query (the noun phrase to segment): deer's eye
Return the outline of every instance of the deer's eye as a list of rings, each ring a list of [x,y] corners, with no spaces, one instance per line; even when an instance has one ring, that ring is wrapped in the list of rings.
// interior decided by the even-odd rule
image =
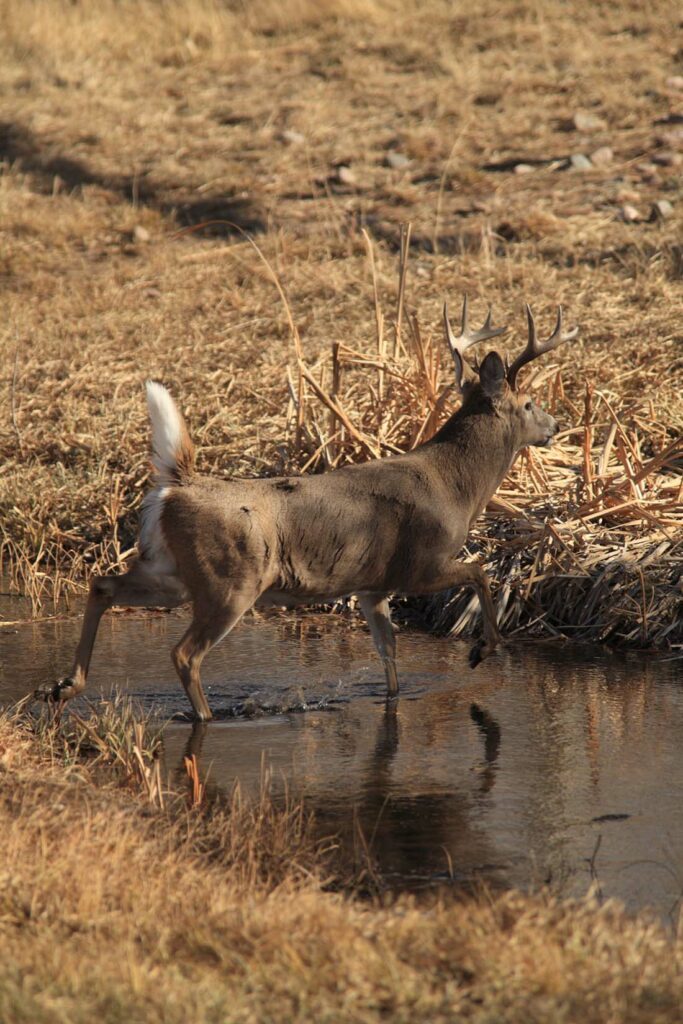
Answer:
[[[527,401],[524,406],[524,410],[528,412],[532,410],[533,406],[531,401]]]

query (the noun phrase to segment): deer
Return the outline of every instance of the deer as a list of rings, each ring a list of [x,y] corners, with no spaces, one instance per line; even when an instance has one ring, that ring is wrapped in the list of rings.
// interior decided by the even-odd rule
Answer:
[[[84,690],[101,615],[113,606],[172,608],[191,602],[192,622],[172,652],[171,658],[198,722],[210,720],[212,714],[201,685],[200,667],[208,651],[227,635],[251,607],[316,604],[356,595],[383,666],[388,700],[398,696],[397,651],[389,604],[389,595],[430,595],[463,585],[475,588],[482,612],[482,634],[468,654],[473,669],[502,643],[488,579],[479,563],[458,560],[470,529],[525,446],[549,447],[560,426],[516,382],[522,367],[577,335],[578,327],[565,332],[561,305],[553,333],[544,341],[539,340],[532,311],[527,304],[528,337],[526,346],[508,367],[496,350],[489,351],[480,363],[469,364],[464,355],[473,345],[501,336],[508,327],[493,327],[491,308],[481,328],[470,330],[465,296],[459,335],[454,334],[446,303],[443,312],[445,338],[452,356],[461,405],[429,440],[405,453],[300,476],[225,479],[196,473],[194,447],[183,418],[166,387],[148,380],[146,393],[152,440],[153,485],[142,501],[137,557],[125,574],[94,577],[91,581],[72,672],[35,696],[61,704]]]

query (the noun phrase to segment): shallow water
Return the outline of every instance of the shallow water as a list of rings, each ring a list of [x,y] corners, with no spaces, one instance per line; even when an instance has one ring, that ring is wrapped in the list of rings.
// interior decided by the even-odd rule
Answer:
[[[526,886],[550,880],[565,894],[583,894],[595,879],[605,897],[616,896],[633,908],[652,904],[662,916],[675,916],[683,886],[683,662],[613,654],[601,649],[561,645],[512,644],[473,673],[467,666],[467,644],[413,633],[399,635],[400,700],[386,706],[382,671],[366,630],[340,616],[307,615],[248,617],[204,662],[205,689],[218,721],[195,729],[183,717],[189,706],[170,665],[169,651],[188,621],[183,614],[109,615],[103,620],[91,670],[90,697],[122,688],[170,720],[164,735],[169,772],[179,771],[184,753],[196,752],[210,785],[229,789],[238,778],[244,791],[257,791],[264,763],[272,768],[274,789],[304,794],[324,834],[337,833],[350,849],[360,829],[384,875],[397,887],[418,887],[483,878],[496,884]],[[0,701],[7,704],[68,670],[80,623],[74,618],[0,628]]]

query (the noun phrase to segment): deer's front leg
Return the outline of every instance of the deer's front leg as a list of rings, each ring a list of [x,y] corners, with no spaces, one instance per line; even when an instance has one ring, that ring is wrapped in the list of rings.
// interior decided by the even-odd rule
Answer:
[[[447,589],[461,585],[470,585],[474,587],[480,600],[483,622],[483,635],[470,650],[469,659],[470,667],[474,668],[482,661],[494,652],[498,644],[502,642],[502,637],[498,629],[495,612],[488,579],[480,565],[476,563],[452,562],[446,568],[438,590]]]

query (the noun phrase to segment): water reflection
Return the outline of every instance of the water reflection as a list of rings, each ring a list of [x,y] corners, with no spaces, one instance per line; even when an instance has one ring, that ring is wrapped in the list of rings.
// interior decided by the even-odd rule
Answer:
[[[488,793],[493,786],[496,774],[496,767],[501,741],[501,728],[497,721],[485,710],[473,703],[470,708],[470,716],[478,727],[484,739],[484,751],[486,767],[482,774],[481,790],[482,794]]]
[[[448,880],[462,882],[493,870],[494,850],[483,831],[478,827],[475,806],[478,798],[490,792],[495,780],[495,768],[500,746],[501,729],[494,718],[474,704],[470,708],[470,716],[477,726],[483,740],[484,768],[474,775],[472,787],[455,778],[446,791],[432,790],[430,786],[423,793],[418,779],[412,793],[394,786],[394,764],[399,752],[401,729],[400,701],[387,702],[378,724],[374,746],[363,772],[364,776],[361,795],[356,807],[357,825],[364,841],[363,851],[379,868],[384,878],[402,887],[418,887]],[[349,841],[344,812],[331,815],[330,822],[343,840]],[[319,807],[318,815],[325,812]]]
[[[483,875],[501,884],[522,886],[549,878],[569,893],[584,893],[591,882],[591,859],[602,836],[593,864],[605,896],[618,896],[633,907],[651,903],[666,915],[683,891],[683,664],[560,645],[511,645],[472,673],[466,665],[467,645],[414,633],[399,637],[402,690],[400,701],[385,705],[383,676],[366,630],[341,617],[250,617],[206,661],[209,699],[221,720],[201,729],[173,720],[164,734],[169,771],[183,778],[182,755],[195,753],[210,789],[229,791],[237,778],[245,791],[257,792],[264,758],[272,768],[275,790],[302,793],[317,815],[322,834],[339,833],[351,854],[361,855],[359,834],[382,871],[398,885],[425,885],[452,875],[459,882]],[[91,696],[117,685],[169,719],[186,709],[167,653],[185,625],[181,615],[118,616],[104,622],[93,662]],[[0,629],[0,699],[10,701],[59,674],[70,659],[79,624],[77,619]]]
[[[493,847],[477,824],[477,803],[493,788],[501,742],[501,725],[487,712],[474,703],[469,709],[469,719],[475,724],[479,739],[470,774],[447,785],[435,785],[428,773],[416,772],[409,786],[396,778],[405,774],[405,764],[395,764],[402,751],[404,760],[415,756],[410,715],[406,718],[401,700],[367,701],[360,711],[325,712],[314,727],[315,738],[308,736],[314,716],[296,717],[285,725],[308,748],[303,758],[297,748],[290,751],[294,761],[291,773],[277,776],[274,784],[304,793],[307,807],[314,812],[320,837],[336,836],[356,874],[363,868],[375,875],[378,869],[384,881],[401,888],[418,888],[448,881],[461,883],[495,871]],[[197,722],[187,730],[184,746],[167,741],[167,754],[180,750],[170,768],[178,785],[190,785],[184,763],[194,757],[209,800],[229,791],[225,758],[243,760],[242,731]],[[215,737],[217,729],[228,743],[226,732],[236,736],[238,746],[222,751],[217,762]],[[438,750],[441,728],[433,732],[434,720],[430,716],[423,724],[432,735],[428,743]],[[358,723],[363,733],[367,715],[375,725],[368,733],[368,742],[359,742]],[[237,775],[242,782],[255,788],[257,778],[248,770]],[[255,750],[254,735],[260,724],[253,722],[246,743]],[[324,770],[319,763],[322,758],[329,758]]]

